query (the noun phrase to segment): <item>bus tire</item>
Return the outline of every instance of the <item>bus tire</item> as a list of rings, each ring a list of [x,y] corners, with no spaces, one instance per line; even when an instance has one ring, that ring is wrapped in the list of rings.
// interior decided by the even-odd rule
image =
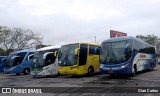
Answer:
[[[24,75],[28,75],[30,73],[30,69],[29,68],[25,68],[23,71]]]
[[[92,67],[91,65],[88,69],[88,76],[89,76],[93,75],[94,71],[93,65]]]
[[[151,63],[150,66],[149,70],[152,71],[153,71],[154,65],[153,67],[153,63]]]
[[[137,72],[137,68],[135,64],[134,66],[131,74],[131,77],[134,77],[135,76]]]

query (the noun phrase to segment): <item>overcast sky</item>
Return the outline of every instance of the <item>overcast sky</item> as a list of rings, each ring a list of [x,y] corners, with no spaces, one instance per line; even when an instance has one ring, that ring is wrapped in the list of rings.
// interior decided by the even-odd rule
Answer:
[[[30,29],[34,32],[39,33],[45,38],[43,40],[44,44],[48,44],[52,45],[64,42],[76,42],[81,41],[94,42],[94,37],[97,36],[97,42],[101,43],[104,40],[110,38],[110,30],[115,30],[123,32],[127,32],[128,36],[144,35],[152,34],[156,35],[160,37],[160,0],[0,0],[0,26],[6,26],[11,28],[16,27],[26,29]]]

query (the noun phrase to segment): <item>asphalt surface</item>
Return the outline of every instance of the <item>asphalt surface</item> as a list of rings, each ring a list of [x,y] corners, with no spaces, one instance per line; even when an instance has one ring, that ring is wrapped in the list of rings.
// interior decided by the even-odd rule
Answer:
[[[119,88],[136,87],[141,87],[145,88],[150,87],[156,88],[154,87],[160,87],[160,65],[156,65],[158,66],[152,71],[147,71],[138,73],[135,77],[127,77],[123,75],[119,76],[116,76],[112,78],[108,77],[110,76],[106,74],[96,74],[92,76],[89,77],[85,75],[83,76],[76,77],[68,76],[59,76],[47,77],[43,77],[33,78],[32,76],[28,75],[21,75],[19,76],[6,74],[0,73],[0,86],[3,87],[67,87],[65,88],[70,87],[87,87],[92,88],[97,87],[95,88],[108,87]],[[30,95],[39,96],[45,96],[43,95],[52,96],[95,96],[160,96],[160,89],[159,91],[158,89],[159,93],[127,93],[129,92],[123,93],[112,93],[108,92],[97,93],[92,92],[88,93],[89,92],[83,93],[67,93],[69,92],[63,93],[52,93],[34,94],[22,94],[26,96],[32,96]],[[5,95],[12,96],[18,96],[18,95],[22,96],[22,95],[21,93],[17,94],[13,93],[15,94],[0,94],[0,96],[7,96]]]

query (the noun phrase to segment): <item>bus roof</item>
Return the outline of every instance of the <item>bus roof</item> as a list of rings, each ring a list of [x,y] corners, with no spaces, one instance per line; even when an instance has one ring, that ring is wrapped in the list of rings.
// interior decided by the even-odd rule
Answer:
[[[146,45],[154,47],[154,46],[145,42],[139,38],[137,38],[130,36],[124,36],[122,37],[117,37],[108,39],[103,41],[102,44],[112,42],[118,41],[129,40],[133,40],[146,44]]]
[[[25,50],[21,50],[13,52],[11,54],[15,53],[28,52],[35,52],[35,50],[27,49],[23,49]]]
[[[77,43],[81,44],[85,44],[96,45],[100,46],[100,44],[98,43],[84,42],[78,42],[74,43],[71,43],[65,44],[62,46],[73,44],[77,44]]]
[[[56,45],[54,46],[50,46],[41,48],[36,50],[37,51],[42,51],[52,49],[57,49],[62,47],[60,45]]]

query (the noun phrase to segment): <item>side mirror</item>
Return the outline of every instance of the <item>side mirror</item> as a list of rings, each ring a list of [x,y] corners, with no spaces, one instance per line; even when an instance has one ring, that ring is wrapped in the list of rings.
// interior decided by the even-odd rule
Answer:
[[[7,62],[7,58],[4,58],[0,61],[4,63]]]
[[[129,52],[129,48],[130,44],[128,43],[126,44],[124,49],[125,53],[128,53]]]
[[[95,48],[95,54],[100,54],[101,46],[99,46]]]
[[[28,60],[32,60],[34,55],[35,54],[31,54],[28,56]]]
[[[79,54],[79,50],[81,49],[77,48],[75,50],[75,55],[78,56]]]
[[[54,53],[54,57],[57,57],[58,53],[58,51],[55,51]]]
[[[54,52],[46,52],[43,56],[44,61],[45,60],[48,54],[54,54]]]

